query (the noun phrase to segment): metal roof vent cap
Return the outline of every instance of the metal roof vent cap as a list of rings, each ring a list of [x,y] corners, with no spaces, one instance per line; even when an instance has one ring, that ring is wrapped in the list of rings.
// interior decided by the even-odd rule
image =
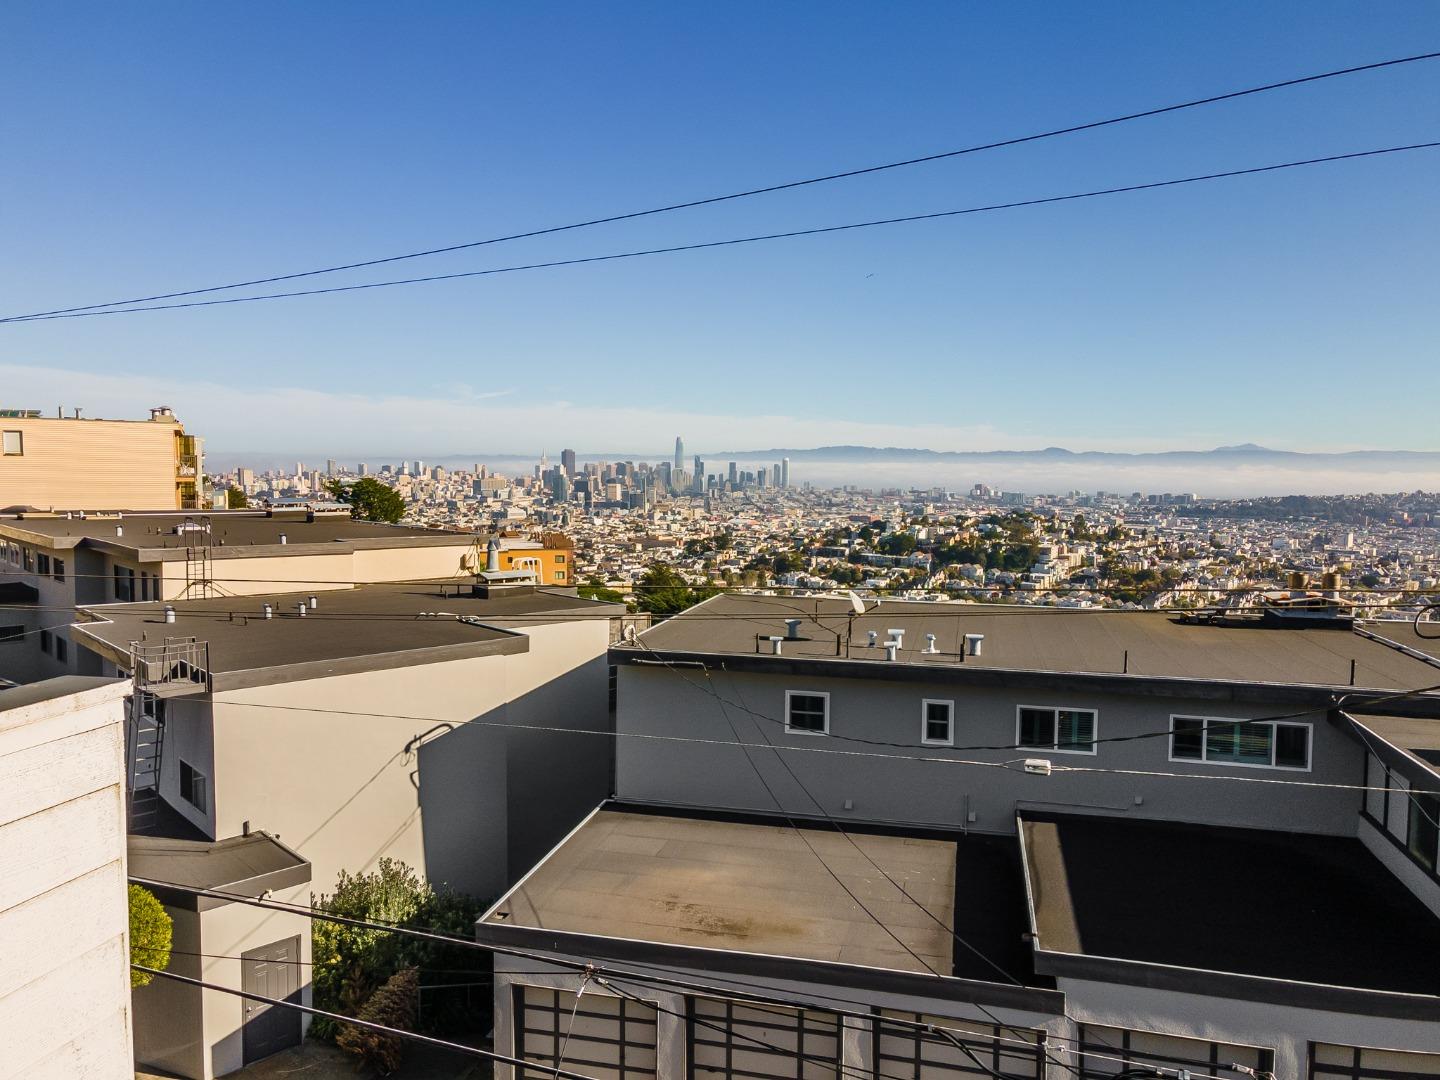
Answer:
[[[898,660],[899,642],[894,640],[890,640],[885,643],[886,660],[889,662],[894,662]]]
[[[932,633],[925,634],[926,642],[926,646],[922,653],[933,655],[938,654],[939,651],[936,645],[936,635]]]
[[[982,655],[984,639],[986,635],[975,633],[969,633],[964,636],[965,650],[966,655],[978,657]]]
[[[279,544],[286,545],[288,541],[287,535],[283,532],[279,534],[278,540]]]
[[[868,634],[867,647],[873,648],[877,646],[878,632],[874,630],[871,630],[867,632]]]
[[[313,610],[318,607],[318,597],[312,594],[308,598],[308,607]]]
[[[123,526],[116,525],[115,534],[118,537],[123,537],[124,533]]]
[[[766,639],[772,643],[773,655],[782,655],[782,647],[783,643],[786,639],[782,636],[775,636],[771,635]]]
[[[174,606],[166,604],[163,610],[164,614],[164,622],[168,624],[172,624],[176,622],[176,612]]]
[[[273,605],[266,601],[262,606],[262,614],[264,619],[269,620],[273,618]]]
[[[307,607],[305,602],[301,601],[296,604],[297,613],[299,617],[304,618],[307,612]]]
[[[803,620],[796,618],[785,620],[787,629],[786,640],[800,640],[800,627]]]

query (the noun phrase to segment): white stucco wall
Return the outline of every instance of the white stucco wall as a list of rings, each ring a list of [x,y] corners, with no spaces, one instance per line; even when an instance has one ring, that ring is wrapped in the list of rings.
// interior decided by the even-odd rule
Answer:
[[[132,1069],[123,785],[122,683],[114,683],[0,712],[0,1076],[130,1080]]]

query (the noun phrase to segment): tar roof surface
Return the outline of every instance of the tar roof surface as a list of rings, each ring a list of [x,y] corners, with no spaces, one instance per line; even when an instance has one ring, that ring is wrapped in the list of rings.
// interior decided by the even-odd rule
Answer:
[[[161,644],[166,638],[194,637],[209,644],[209,671],[219,673],[436,649],[476,647],[476,651],[524,651],[524,637],[499,627],[584,618],[609,619],[616,607],[561,593],[522,587],[512,590],[495,590],[486,598],[470,595],[468,587],[433,583],[367,585],[312,593],[296,592],[172,602],[177,622],[165,623],[163,603],[102,605],[84,609],[104,621],[79,623],[78,630],[124,652],[133,640]],[[318,605],[299,618],[295,608],[313,594]],[[261,617],[264,603],[273,604],[274,618]],[[472,616],[488,625],[461,622],[454,616]]]
[[[200,888],[216,889],[278,872],[307,866],[306,860],[264,832],[256,832],[248,835],[217,841],[202,841],[132,834],[128,838],[128,870],[133,876]]]
[[[6,712],[42,702],[54,700],[121,683],[122,680],[102,677],[70,675],[58,677],[5,689],[0,689],[0,712]]]
[[[1025,833],[1040,949],[1313,983],[1418,994],[1440,995],[1440,921],[1354,838],[1075,815],[1027,814]],[[1079,941],[1067,940],[1066,920],[1071,919]]]
[[[1367,729],[1392,746],[1405,752],[1414,758],[1430,772],[1440,775],[1440,720],[1357,713],[1347,713],[1351,720]]]
[[[996,980],[992,968],[956,971],[951,927],[956,916],[957,844],[953,841],[851,832],[855,843],[945,925],[940,925],[902,895],[838,832],[821,826],[802,830],[819,859],[790,825],[601,809],[501,901],[488,923],[663,944],[823,961],[925,974],[930,971]],[[970,938],[983,950],[1003,952],[1021,941],[1023,902],[1017,873],[1015,894],[1006,904],[1000,941]],[[990,867],[961,861],[960,874],[967,904],[976,903],[968,876],[973,870],[976,891],[988,897],[995,893]],[[925,963],[908,954],[848,896],[831,871]],[[988,908],[979,920],[965,915],[967,937],[995,915]]]
[[[466,534],[353,520],[342,514],[322,515],[309,522],[303,517],[269,516],[263,512],[221,512],[198,514],[131,514],[120,517],[52,517],[46,516],[0,517],[0,530],[26,532],[57,540],[93,540],[114,547],[133,549],[183,549],[194,542],[194,534],[174,531],[185,523],[210,519],[215,558],[227,556],[226,548],[279,545],[282,532],[289,544],[332,543],[337,541],[368,542],[368,546],[385,546],[386,540],[408,545],[421,541],[452,543],[464,541]],[[123,535],[116,536],[116,527],[124,529]]]
[[[1034,671],[1304,685],[1350,686],[1352,659],[1356,664],[1354,686],[1405,691],[1440,684],[1440,669],[1345,629],[1286,629],[1188,624],[1167,613],[887,601],[852,619],[850,603],[836,599],[723,594],[648,630],[635,650],[767,657],[773,646],[764,638],[786,634],[786,619],[800,618],[800,640],[782,643],[784,658],[884,661],[884,649],[865,644],[871,630],[882,644],[893,627],[905,630],[899,661],[946,669]],[[1383,636],[1424,652],[1431,651],[1406,622],[1366,624]],[[982,655],[959,658],[965,634],[984,634]],[[927,633],[935,635],[938,654],[924,654]]]

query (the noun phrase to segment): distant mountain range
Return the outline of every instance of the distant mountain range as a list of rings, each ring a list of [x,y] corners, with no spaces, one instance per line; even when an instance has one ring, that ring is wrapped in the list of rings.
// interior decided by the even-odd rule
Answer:
[[[841,445],[812,448],[778,448],[758,450],[716,452],[703,455],[712,461],[729,458],[775,460],[788,456],[792,462],[813,461],[838,462],[931,462],[960,463],[1033,461],[1039,463],[1186,465],[1208,464],[1226,466],[1245,464],[1283,465],[1288,468],[1353,466],[1440,467],[1440,451],[1366,450],[1315,453],[1277,450],[1250,443],[1204,450],[1184,450],[1132,453],[1104,451],[1072,451],[1058,446],[1034,450],[942,451],[918,448]]]

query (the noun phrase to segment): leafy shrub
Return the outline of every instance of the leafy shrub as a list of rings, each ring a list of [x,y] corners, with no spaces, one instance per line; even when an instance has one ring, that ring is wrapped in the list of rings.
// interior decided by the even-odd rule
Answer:
[[[164,971],[168,966],[172,945],[173,921],[157,898],[145,888],[132,884],[128,888],[130,963]],[[130,975],[132,988],[149,985],[154,976],[132,969]]]
[[[413,967],[407,967],[393,975],[372,995],[358,1014],[358,1019],[407,1031],[415,1030],[419,982],[418,971]],[[400,1066],[406,1040],[398,1036],[342,1023],[335,1039],[341,1048],[359,1058],[362,1064],[370,1066],[382,1075],[388,1075]]]
[[[490,970],[489,957],[464,945],[420,939],[380,930],[312,920],[312,976],[315,1007],[354,1016],[389,978],[407,967],[424,970],[426,983],[480,981]],[[479,899],[451,891],[437,892],[401,861],[382,858],[374,872],[353,875],[341,871],[334,894],[311,897],[316,910],[369,922],[421,927],[470,940],[483,906]],[[469,999],[432,995],[437,1008],[427,999],[422,1028],[437,1034],[479,1026],[487,1018],[470,1010]],[[316,1037],[336,1038],[338,1022],[317,1016],[310,1031]],[[482,1012],[489,1002],[489,994],[481,994],[476,1002]]]

